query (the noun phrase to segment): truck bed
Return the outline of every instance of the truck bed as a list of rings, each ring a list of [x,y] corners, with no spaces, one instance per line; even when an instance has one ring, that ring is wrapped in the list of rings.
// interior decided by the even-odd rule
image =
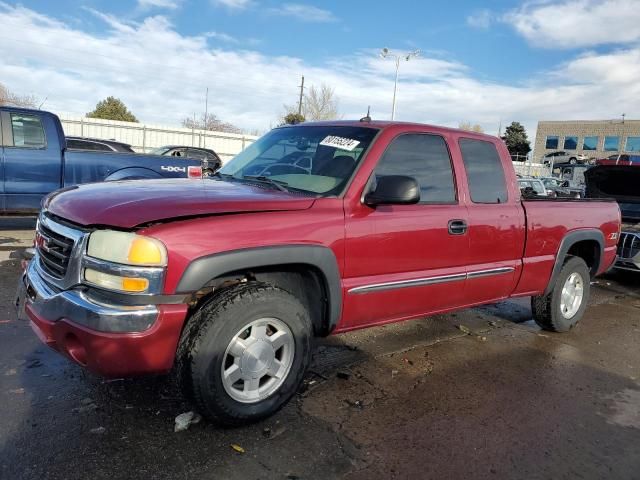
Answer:
[[[519,282],[541,290],[545,289],[558,252],[558,246],[569,233],[598,229],[604,234],[603,242],[619,234],[620,209],[614,199],[581,199],[559,198],[557,199],[528,199],[521,202],[526,214],[526,240],[523,250],[523,278]],[[604,247],[604,257],[600,263],[594,267],[594,274],[601,273],[615,260],[616,250],[615,244]]]

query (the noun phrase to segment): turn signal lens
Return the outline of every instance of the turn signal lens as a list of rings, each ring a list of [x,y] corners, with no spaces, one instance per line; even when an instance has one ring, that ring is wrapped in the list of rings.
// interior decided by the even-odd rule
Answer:
[[[85,269],[84,276],[86,281],[95,285],[106,289],[132,293],[140,293],[145,291],[148,289],[149,283],[147,279],[143,278],[138,278],[122,277],[101,272],[89,268]]]
[[[163,252],[158,242],[142,236],[137,236],[130,244],[128,256],[128,263],[136,265],[161,265],[164,263]]]

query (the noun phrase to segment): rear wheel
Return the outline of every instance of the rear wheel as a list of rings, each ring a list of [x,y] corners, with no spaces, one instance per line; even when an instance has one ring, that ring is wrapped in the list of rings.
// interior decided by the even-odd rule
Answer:
[[[532,298],[532,312],[535,321],[542,329],[559,332],[566,332],[575,326],[583,316],[588,302],[590,291],[590,272],[584,260],[578,257],[569,257],[565,262],[558,276],[550,293]]]
[[[569,159],[569,163],[572,164],[572,165],[577,163],[577,159],[572,157],[572,158]]]
[[[296,297],[277,287],[257,282],[232,288],[213,297],[197,311],[189,321],[179,346],[178,373],[184,390],[204,416],[220,424],[234,426],[255,422],[276,412],[294,395],[301,383],[311,355],[311,322],[307,311]]]

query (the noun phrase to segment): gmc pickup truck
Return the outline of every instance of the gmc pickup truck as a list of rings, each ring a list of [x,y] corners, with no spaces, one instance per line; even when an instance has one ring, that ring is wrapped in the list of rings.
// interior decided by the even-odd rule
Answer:
[[[0,107],[0,213],[30,213],[39,211],[42,198],[47,194],[60,188],[83,183],[116,180],[171,177],[202,177],[201,161],[181,159],[151,155],[86,151],[75,151],[67,148],[66,141],[59,118],[55,115],[45,111],[20,108]]]
[[[418,124],[368,121],[298,124],[274,129],[232,159],[214,177],[197,180],[157,180],[93,184],[57,191],[46,198],[37,228],[37,253],[23,276],[25,312],[40,340],[97,374],[114,377],[173,372],[187,395],[207,418],[225,425],[237,425],[262,419],[282,407],[298,389],[311,358],[313,338],[529,295],[534,318],[543,329],[566,332],[578,323],[587,307],[591,278],[608,269],[615,259],[621,216],[615,200],[522,200],[508,151],[502,141],[488,135]]]

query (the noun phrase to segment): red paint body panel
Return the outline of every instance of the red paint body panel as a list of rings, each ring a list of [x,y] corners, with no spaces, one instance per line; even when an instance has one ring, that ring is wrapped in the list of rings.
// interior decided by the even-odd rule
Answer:
[[[516,176],[504,143],[495,137],[419,124],[371,122],[380,131],[342,197],[316,199],[242,185],[206,180],[128,182],[87,186],[55,195],[47,204],[51,213],[81,225],[108,225],[121,228],[150,224],[138,232],[161,240],[169,250],[164,293],[173,294],[188,265],[200,257],[247,248],[283,245],[318,245],[330,248],[336,258],[341,278],[342,314],[334,333],[491,302],[512,296],[541,294],[548,285],[561,241],[570,232],[585,229],[599,229],[607,240],[601,272],[615,260],[616,235],[620,228],[620,213],[615,202],[541,201],[521,202]],[[362,204],[363,193],[379,159],[395,136],[411,132],[442,135],[449,146],[458,200],[450,205],[401,205],[372,207]],[[169,368],[187,311],[164,307],[155,327],[141,334],[106,335],[85,331],[64,320],[54,325],[32,317],[46,342],[58,345],[69,332],[86,341],[90,351],[88,367],[105,374],[163,371]],[[504,169],[509,201],[501,204],[475,204],[470,201],[465,169],[457,141],[462,137],[492,142],[498,149]],[[464,235],[455,236],[448,233],[448,220],[463,219],[470,226]],[[405,288],[369,290],[362,294],[363,287],[407,281],[422,283]],[[501,273],[484,276],[480,273],[498,269]],[[355,122],[331,122],[340,125],[361,125]],[[423,282],[434,278],[448,281]],[[151,224],[162,219],[174,220]]]
[[[187,312],[187,305],[167,305],[159,307],[158,319],[149,330],[138,333],[111,333],[99,332],[82,327],[66,319],[53,322],[38,317],[27,303],[26,312],[37,335],[44,343],[93,372],[102,376],[114,378],[167,372],[172,368],[178,341]],[[83,352],[72,356],[69,351],[74,349]]]
[[[245,184],[212,181],[208,179],[159,179],[140,181],[134,180],[83,185],[56,192],[45,200],[45,206],[52,214],[65,219],[71,219],[81,225],[105,225],[122,228],[133,228],[139,225],[162,220],[207,215],[260,211],[303,210],[310,207],[313,202],[312,198],[269,190]]]

